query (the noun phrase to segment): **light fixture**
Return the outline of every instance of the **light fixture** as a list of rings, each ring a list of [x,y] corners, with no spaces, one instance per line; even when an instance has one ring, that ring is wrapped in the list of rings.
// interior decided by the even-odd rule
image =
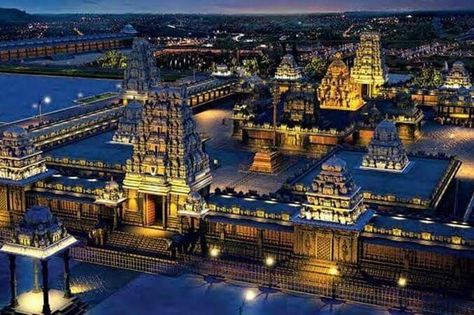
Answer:
[[[407,284],[407,279],[404,277],[400,277],[397,282],[398,286],[403,287],[405,287]]]

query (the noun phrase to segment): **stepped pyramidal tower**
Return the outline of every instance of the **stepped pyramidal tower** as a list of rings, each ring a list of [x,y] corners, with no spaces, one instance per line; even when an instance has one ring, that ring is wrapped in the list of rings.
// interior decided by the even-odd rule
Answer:
[[[360,215],[367,210],[363,202],[363,197],[361,187],[356,185],[350,174],[347,170],[346,162],[334,156],[327,161],[323,163],[320,173],[314,178],[311,189],[307,194],[307,202],[302,209],[299,215],[299,219],[312,220],[341,224],[342,225],[352,225],[356,223]]]
[[[349,69],[342,59],[342,55],[340,53],[336,53],[335,58],[329,66],[326,74],[322,80],[320,85],[317,90],[317,96],[320,103],[320,108],[325,109],[329,109],[351,111],[355,111],[362,107],[364,103],[360,93],[360,87],[358,84],[354,83],[350,76]]]
[[[302,79],[302,75],[300,67],[299,67],[294,58],[292,54],[286,54],[282,59],[278,67],[277,68],[275,75],[275,79],[277,80],[288,81],[297,81],[301,79]]]
[[[454,62],[452,67],[449,71],[446,77],[445,83],[444,87],[452,89],[457,89],[462,87],[466,88],[470,88],[472,86],[469,74],[464,65],[461,61]]]
[[[157,68],[155,63],[155,59],[153,54],[153,50],[149,42],[143,39],[135,38],[133,44],[132,51],[128,57],[127,66],[124,73],[124,77],[122,87],[128,93],[145,93],[150,91],[159,81]]]
[[[212,178],[211,178],[208,155],[203,151],[201,138],[196,129],[196,125],[193,119],[191,109],[185,101],[186,97],[185,90],[177,89],[161,91],[146,101],[143,108],[142,119],[139,125],[132,158],[128,160],[124,186],[128,191],[129,203],[126,214],[131,222],[168,227],[177,228],[178,211],[186,202],[188,195],[196,192],[204,196],[208,194]]]
[[[351,70],[351,78],[357,83],[362,85],[362,95],[371,97],[379,94],[379,90],[382,85],[387,82],[388,78],[387,70],[384,61],[381,50],[380,37],[378,33],[369,32],[361,34],[359,46],[356,51],[356,56],[354,60],[354,65]]]
[[[397,129],[394,122],[384,120],[376,127],[373,138],[368,146],[368,153],[363,157],[362,166],[364,168],[368,168],[380,170],[399,171],[403,171],[408,166],[409,162],[405,149],[398,135]]]

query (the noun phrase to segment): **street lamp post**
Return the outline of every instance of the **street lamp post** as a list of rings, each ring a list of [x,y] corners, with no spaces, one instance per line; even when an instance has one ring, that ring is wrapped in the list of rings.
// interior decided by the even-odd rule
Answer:
[[[212,272],[211,276],[216,277],[217,277],[216,267],[215,265],[215,261],[220,255],[220,250],[218,247],[214,247],[210,249],[209,253],[211,260],[212,268]]]
[[[269,276],[268,285],[269,289],[271,289],[272,285],[272,279],[273,267],[274,267],[276,262],[274,258],[271,256],[267,256],[264,261],[265,265],[268,269]]]
[[[405,296],[405,288],[407,284],[407,279],[404,277],[402,276],[398,279],[397,284],[399,288],[399,307],[401,311],[404,311],[406,309],[405,300],[404,302]]]
[[[45,96],[45,97],[37,102],[38,103],[33,104],[34,109],[35,108],[38,108],[38,116],[41,120],[42,114],[42,108],[43,104],[50,104],[51,102],[52,101],[50,96]]]
[[[245,304],[245,302],[249,302],[253,300],[257,297],[257,295],[253,290],[249,289],[245,291],[242,302],[238,309],[239,313],[239,315],[243,315],[243,311]]]
[[[335,277],[339,275],[339,271],[336,266],[331,266],[329,270],[329,274],[333,277],[331,277],[331,298],[334,299],[336,298],[335,279]]]

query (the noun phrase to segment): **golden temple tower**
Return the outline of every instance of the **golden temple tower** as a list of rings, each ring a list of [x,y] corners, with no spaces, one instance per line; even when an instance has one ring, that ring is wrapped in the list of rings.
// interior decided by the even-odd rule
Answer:
[[[212,179],[210,171],[208,155],[203,151],[201,139],[192,116],[191,109],[185,101],[185,90],[164,90],[155,95],[145,102],[141,121],[138,128],[138,135],[134,144],[133,157],[127,161],[127,170],[123,185],[128,191],[128,206],[123,217],[130,223],[176,229],[179,227],[178,209],[185,204],[189,193],[197,192],[204,196],[208,194]]]
[[[276,80],[283,81],[297,81],[302,79],[302,75],[300,67],[297,64],[294,58],[291,54],[286,54],[282,59],[276,71],[275,76],[274,76]]]
[[[446,77],[444,87],[451,89],[457,89],[463,87],[468,89],[472,86],[469,74],[464,65],[461,61],[455,61],[453,65]]]
[[[359,234],[373,215],[373,211],[364,206],[363,194],[360,186],[356,184],[348,170],[346,162],[339,158],[333,156],[323,163],[320,171],[313,180],[312,184],[306,193],[307,201],[298,213],[292,219],[295,225],[295,238],[294,249],[295,253],[314,257],[321,260],[348,262],[356,262],[358,258],[357,245]]]
[[[385,66],[381,50],[380,40],[380,36],[378,33],[369,32],[361,34],[359,46],[356,51],[356,56],[354,60],[354,65],[351,71],[351,76],[354,81],[362,85],[362,95],[365,96],[373,97],[378,95],[380,87],[388,81],[386,65]]]
[[[360,86],[353,81],[350,76],[349,69],[342,59],[342,55],[338,52],[335,56],[335,60],[329,66],[326,74],[317,90],[318,98],[320,102],[320,108],[325,109],[329,109],[351,111],[355,111],[361,108],[364,104],[360,91]]]

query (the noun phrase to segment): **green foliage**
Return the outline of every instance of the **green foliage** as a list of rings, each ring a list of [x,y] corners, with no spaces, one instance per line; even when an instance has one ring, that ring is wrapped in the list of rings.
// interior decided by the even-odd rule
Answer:
[[[413,85],[417,87],[422,88],[430,89],[439,87],[442,83],[442,76],[441,72],[437,69],[433,67],[429,66],[430,67],[423,67],[419,73],[415,76],[412,82]]]
[[[305,65],[304,72],[307,78],[314,80],[319,79],[323,77],[327,68],[327,61],[317,56],[313,56],[309,62]]]
[[[122,69],[126,68],[127,64],[127,57],[120,52],[116,50],[111,50],[102,55],[97,61],[98,64],[103,68],[115,68]]]
[[[249,59],[244,59],[242,63],[242,67],[243,73],[245,76],[251,76],[255,74],[259,74],[259,69],[258,62],[256,58],[253,58]]]

